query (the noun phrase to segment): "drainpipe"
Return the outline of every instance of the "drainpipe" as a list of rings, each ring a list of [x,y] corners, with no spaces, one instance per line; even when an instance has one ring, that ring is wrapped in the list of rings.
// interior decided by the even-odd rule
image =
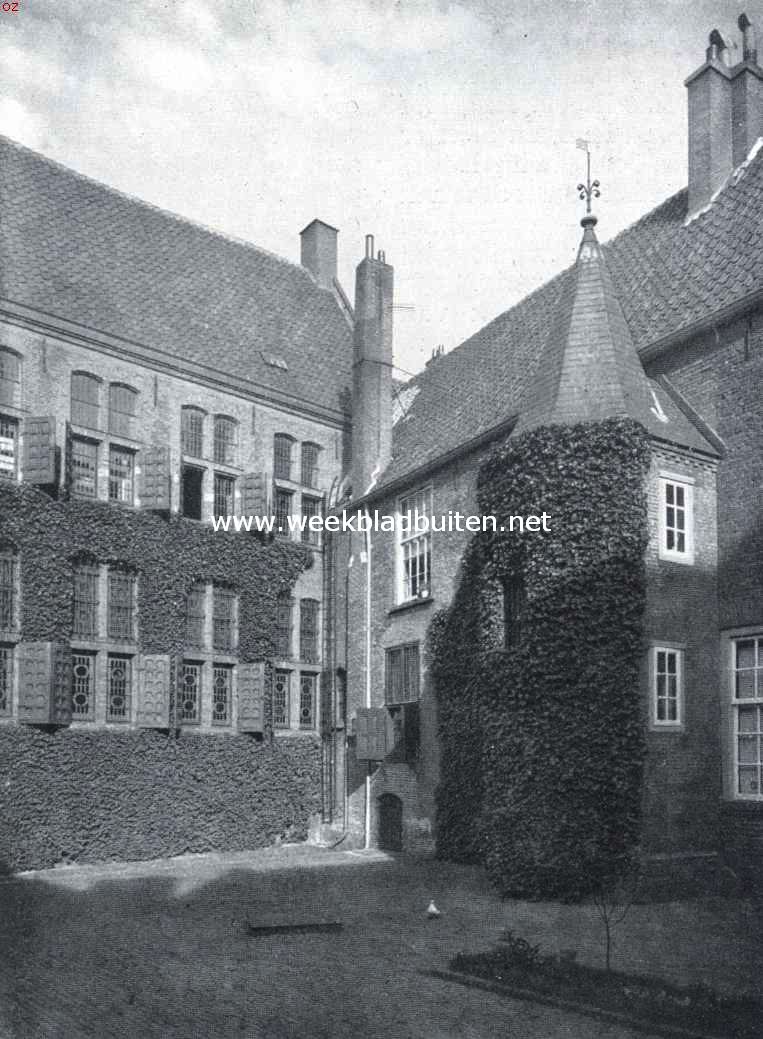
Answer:
[[[370,709],[372,705],[371,686],[371,660],[372,638],[371,622],[372,590],[371,568],[372,558],[372,546],[369,511],[366,506],[365,512],[367,529],[365,533],[366,575],[366,608],[365,629],[366,643],[365,650],[366,664],[365,687],[365,707]],[[365,837],[364,846],[365,850],[369,850],[371,846],[371,811],[370,807],[371,787],[371,763],[367,762],[366,767],[367,771],[365,783]]]

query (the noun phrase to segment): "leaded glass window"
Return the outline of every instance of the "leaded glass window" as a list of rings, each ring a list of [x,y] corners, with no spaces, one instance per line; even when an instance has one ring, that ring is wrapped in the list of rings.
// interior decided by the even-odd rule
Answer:
[[[234,478],[224,474],[214,473],[214,516],[228,516],[233,514],[234,510],[234,494],[235,482]]]
[[[75,437],[71,440],[71,492],[74,497],[95,498],[97,494],[97,471],[98,447],[97,442]]]
[[[300,659],[307,663],[315,663],[319,661],[318,630],[318,613],[319,605],[316,600],[308,599],[302,599],[300,605]]]
[[[279,594],[276,611],[276,634],[275,655],[280,658],[289,658],[291,654],[291,642],[293,607],[293,600],[288,592]]]
[[[184,662],[181,669],[178,708],[178,719],[181,724],[195,724],[200,720],[202,663]]]
[[[195,583],[189,590],[186,601],[186,645],[192,648],[200,649],[205,647],[206,593],[206,586],[202,583]]]
[[[303,672],[300,676],[300,717],[299,724],[301,729],[314,729],[316,716],[316,700],[317,674]]]
[[[99,429],[100,380],[91,374],[82,372],[74,372],[71,376],[71,420],[73,424],[91,429]]]
[[[109,386],[109,432],[131,438],[134,434],[134,422],[136,413],[137,391],[123,384],[114,383]]]
[[[420,695],[420,679],[419,646],[418,642],[389,648],[386,652],[385,669],[385,703],[390,704],[396,704],[418,700]]]
[[[276,670],[274,678],[273,691],[273,727],[278,728],[289,728],[290,724],[290,672],[283,670]]]
[[[213,590],[213,649],[231,652],[235,650],[236,642],[236,612],[237,596],[231,589],[215,586]]]
[[[231,722],[232,676],[232,667],[224,665],[213,665],[212,713],[212,720],[213,724],[225,725]]]
[[[313,443],[306,442],[302,444],[301,455],[301,481],[304,486],[314,488],[318,487],[319,468],[318,464],[320,450],[319,446]]]
[[[17,471],[18,455],[18,422],[11,418],[0,416],[0,478],[15,479]]]
[[[203,458],[203,430],[205,413],[201,409],[190,407],[183,407],[181,414],[181,449],[184,454],[196,458]]]
[[[131,658],[109,654],[107,658],[107,721],[114,722],[126,722],[130,720],[131,681],[132,665]]]
[[[314,544],[318,544],[320,540],[320,532],[310,528],[309,522],[312,517],[319,517],[321,514],[321,500],[303,495],[301,502],[302,515],[305,521],[301,534],[301,540],[305,543]]]
[[[73,635],[80,638],[89,639],[98,638],[99,585],[99,571],[97,565],[84,563],[74,566],[74,600]]]
[[[14,651],[13,646],[0,646],[0,715],[6,715],[11,713],[12,700],[13,678]]]
[[[130,640],[135,637],[134,618],[135,578],[133,574],[119,570],[110,570],[108,576],[108,591],[107,628],[109,637],[124,640]]]
[[[4,348],[0,348],[0,403],[9,405],[18,406],[20,393],[20,361],[18,355]]]
[[[224,416],[216,416],[214,420],[214,451],[213,456],[216,463],[227,465],[235,465],[237,423],[231,418]]]
[[[15,552],[7,550],[0,552],[0,630],[7,631],[15,631],[18,623],[17,608],[17,556]]]
[[[95,716],[95,664],[96,658],[94,653],[73,653],[72,658],[72,715],[77,720],[93,720]]]
[[[285,434],[278,434],[274,435],[274,477],[278,479],[292,480],[292,466],[293,438]]]
[[[134,500],[134,453],[111,445],[109,452],[109,500],[132,505]]]
[[[278,534],[289,537],[291,534],[289,527],[288,519],[292,512],[292,493],[278,488],[275,494],[275,529]]]

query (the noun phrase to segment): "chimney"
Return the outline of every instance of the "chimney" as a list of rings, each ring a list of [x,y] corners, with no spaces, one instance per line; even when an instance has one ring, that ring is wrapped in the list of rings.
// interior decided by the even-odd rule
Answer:
[[[763,134],[763,69],[758,65],[754,29],[746,15],[742,14],[737,21],[743,37],[742,60],[731,68],[729,64],[729,48],[718,29],[711,31],[704,64],[685,81],[688,92],[688,122],[689,196],[688,209],[690,216],[707,205],[732,171],[746,159],[757,138]]]
[[[352,414],[353,418],[352,447],[352,485],[354,498],[360,498],[375,483],[391,459],[392,416],[393,268],[386,263],[384,253],[380,251],[375,258],[373,235],[366,235],[366,255],[357,268],[356,277]]]
[[[324,288],[333,289],[335,280],[337,276],[337,241],[338,233],[337,229],[318,219],[315,219],[300,232],[301,244],[301,264],[312,273],[318,285]]]
[[[763,69],[758,65],[755,30],[745,13],[738,18],[738,26],[742,33],[742,61],[732,70],[732,134],[733,166],[737,167],[746,159],[757,139],[763,135]]]

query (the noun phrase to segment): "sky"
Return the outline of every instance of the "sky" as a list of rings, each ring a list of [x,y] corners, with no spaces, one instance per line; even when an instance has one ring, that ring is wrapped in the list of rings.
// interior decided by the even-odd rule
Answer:
[[[0,13],[0,132],[115,188],[298,262],[299,232],[315,216],[339,228],[340,280],[351,299],[366,232],[396,268],[395,357],[401,377],[420,370],[438,345],[450,349],[575,259],[583,208],[575,187],[585,175],[585,158],[575,139],[590,139],[594,176],[601,180],[597,232],[605,241],[686,184],[686,77],[703,62],[709,31],[716,27],[733,42],[743,0],[617,0],[154,0],[20,0],[17,13]],[[763,6],[746,12],[763,29]]]

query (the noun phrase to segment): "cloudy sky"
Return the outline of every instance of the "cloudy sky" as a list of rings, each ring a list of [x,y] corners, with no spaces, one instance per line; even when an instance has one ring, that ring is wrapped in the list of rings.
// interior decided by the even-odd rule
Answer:
[[[575,148],[576,137],[590,138],[601,189],[599,232],[606,239],[686,183],[685,77],[701,63],[711,27],[734,38],[742,0],[639,0],[286,0],[20,0],[18,14],[0,14],[0,131],[98,180],[297,261],[299,230],[316,215],[340,228],[340,277],[350,296],[365,233],[372,232],[396,269],[397,302],[408,308],[396,311],[396,361],[404,371],[417,371],[439,343],[450,349],[575,257],[581,209],[574,187],[584,173],[585,156]]]

